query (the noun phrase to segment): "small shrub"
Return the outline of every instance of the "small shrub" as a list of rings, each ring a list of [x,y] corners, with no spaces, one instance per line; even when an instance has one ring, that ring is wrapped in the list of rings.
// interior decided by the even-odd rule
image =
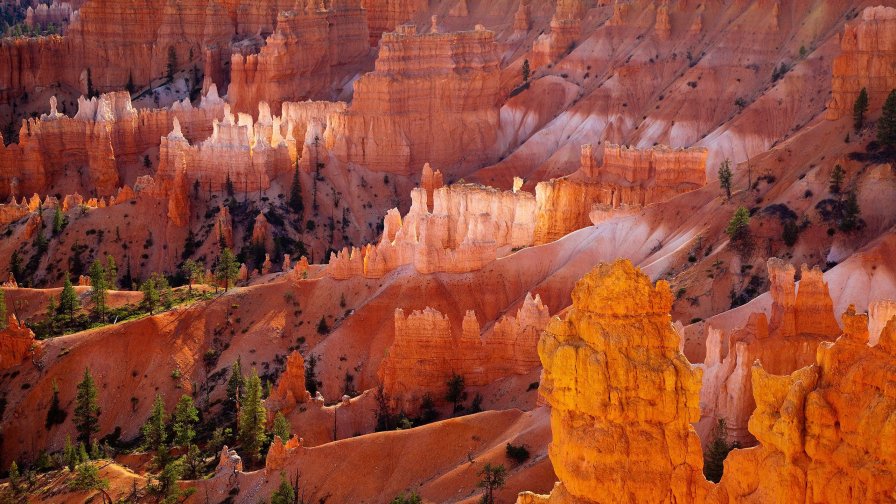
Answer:
[[[530,458],[530,454],[528,450],[525,445],[514,445],[510,443],[506,443],[506,457],[514,461],[518,464],[521,464]]]

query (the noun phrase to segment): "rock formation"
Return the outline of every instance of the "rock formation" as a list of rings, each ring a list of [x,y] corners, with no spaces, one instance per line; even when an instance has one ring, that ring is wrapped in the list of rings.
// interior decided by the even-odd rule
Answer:
[[[383,33],[394,31],[398,26],[411,20],[415,15],[428,7],[428,2],[424,0],[362,0],[362,6],[366,11],[369,34],[369,42],[371,46],[377,46]]]
[[[581,0],[558,1],[555,12],[551,20],[549,33],[540,35],[533,43],[531,61],[532,68],[537,68],[555,62],[569,51],[581,35],[582,18],[585,12],[585,2]]]
[[[896,8],[890,7],[879,6],[865,8],[858,18],[846,24],[841,40],[841,54],[834,59],[833,67],[832,94],[827,111],[827,117],[833,120],[852,115],[853,105],[862,88],[867,90],[869,98],[869,111],[879,110],[890,91],[896,88],[896,74],[893,70],[893,66],[896,62]]]
[[[9,315],[6,326],[0,333],[0,371],[17,366],[25,362],[26,358],[33,354],[38,343],[33,332],[22,322],[21,322],[13,315]]]
[[[327,271],[332,278],[342,279],[358,276],[378,278],[402,265],[412,264],[419,273],[474,271],[495,260],[500,249],[524,247],[532,243],[535,200],[531,193],[506,191],[502,192],[489,187],[470,185],[454,185],[434,189],[433,212],[427,211],[427,191],[420,187],[411,191],[411,209],[403,219],[396,209],[389,210],[384,221],[384,230],[379,244],[344,250],[332,255]]]
[[[327,148],[341,161],[365,166],[375,171],[410,174],[428,161],[450,176],[462,168],[482,164],[494,158],[491,150],[495,142],[499,119],[500,78],[498,48],[494,33],[478,26],[474,31],[420,34],[414,25],[401,25],[397,31],[383,35],[374,71],[364,75],[355,83],[352,106],[346,113],[332,119],[325,136]]]
[[[480,334],[480,325],[473,311],[467,311],[459,328],[453,328],[449,318],[438,311],[428,307],[421,311],[415,311],[406,316],[401,308],[395,311],[395,337],[378,372],[384,390],[391,399],[393,408],[411,413],[418,407],[424,395],[428,394],[438,402],[446,395],[448,379],[454,374],[463,375],[466,386],[482,386],[508,376],[526,374],[539,366],[536,350],[538,336],[549,320],[549,315],[539,296],[533,297],[528,293],[516,317],[506,316],[499,320],[490,331]]]
[[[275,435],[265,458],[265,474],[269,476],[277,476],[285,467],[290,458],[296,456],[300,448],[302,448],[302,441],[297,436],[293,436],[292,438],[285,442],[278,436]]]
[[[287,358],[285,370],[278,380],[269,397],[265,401],[265,405],[272,417],[278,411],[288,414],[299,404],[310,402],[311,397],[305,386],[305,366],[303,357],[298,351],[294,351]]]
[[[572,231],[590,225],[589,215],[594,205],[600,205],[612,208],[643,206],[665,201],[677,195],[700,188],[707,182],[705,172],[708,153],[706,148],[672,149],[662,146],[641,150],[608,144],[603,147],[603,163],[598,168],[591,144],[582,145],[579,171],[568,177],[539,183],[536,187],[537,208],[536,213],[535,243],[540,244],[552,241]]]
[[[776,374],[787,374],[812,363],[819,343],[834,340],[841,332],[834,315],[833,304],[821,271],[817,268],[810,270],[803,264],[798,291],[794,279],[795,271],[793,266],[773,257],[768,262],[768,267],[772,300],[771,323],[764,313],[753,313],[745,326],[728,334],[709,328],[707,338],[707,349],[701,393],[701,430],[708,434],[718,419],[725,419],[729,440],[739,442],[743,447],[755,443],[747,428],[748,421],[755,407],[751,376],[754,362],[760,361],[766,371]]]
[[[551,426],[553,438],[549,448],[550,459],[560,482],[551,494],[550,502],[697,502],[709,486],[702,474],[703,462],[699,439],[691,424],[699,418],[698,396],[701,372],[691,366],[679,351],[679,337],[672,328],[669,312],[673,298],[667,282],[659,281],[655,286],[626,259],[610,264],[600,264],[577,283],[572,293],[573,307],[564,319],[553,319],[539,341],[538,352],[544,368],[539,391],[551,407]]]

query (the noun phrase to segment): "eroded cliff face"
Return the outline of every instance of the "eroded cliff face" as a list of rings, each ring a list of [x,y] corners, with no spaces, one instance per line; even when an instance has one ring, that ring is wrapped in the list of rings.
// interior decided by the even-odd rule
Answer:
[[[773,257],[767,262],[772,300],[771,321],[762,313],[753,313],[744,327],[727,334],[712,328],[708,328],[707,349],[701,393],[701,409],[702,417],[699,428],[705,439],[710,439],[710,432],[720,418],[725,420],[729,440],[747,446],[756,442],[746,427],[755,407],[752,374],[754,362],[761,362],[764,370],[770,373],[784,375],[813,363],[819,343],[836,339],[841,331],[834,315],[833,303],[820,268],[810,269],[803,265],[798,289],[794,281],[795,271],[793,266]]]
[[[414,15],[426,9],[429,3],[425,0],[362,0],[361,4],[366,11],[369,34],[369,42],[371,46],[377,46],[383,33],[394,31],[396,27],[412,19]]]
[[[163,109],[134,109],[128,92],[122,91],[105,94],[88,100],[82,96],[78,101],[78,112],[72,118],[58,112],[56,98],[50,99],[50,111],[39,118],[23,122],[18,143],[0,147],[0,198],[19,197],[33,193],[46,194],[58,191],[63,194],[79,192],[101,196],[112,196],[124,182],[129,169],[145,169],[143,156],[159,144],[159,139],[170,131],[175,124],[191,138],[203,138],[212,132],[211,122],[223,115],[225,105],[213,87],[195,108],[187,100]]]
[[[537,208],[536,213],[535,244],[542,244],[555,240],[575,230],[591,224],[590,212],[596,206],[608,209],[643,206],[665,201],[677,195],[700,188],[707,182],[705,172],[708,153],[707,148],[672,149],[662,146],[642,150],[609,144],[603,147],[603,163],[599,167],[591,144],[582,145],[579,170],[568,177],[541,182],[536,187]]]
[[[473,310],[466,312],[459,328],[453,327],[448,317],[432,308],[412,312],[406,316],[401,308],[395,311],[395,338],[377,372],[393,408],[410,413],[414,412],[426,394],[438,403],[446,396],[448,379],[454,374],[463,376],[466,386],[485,386],[507,376],[526,374],[539,366],[536,348],[539,335],[549,321],[549,313],[539,297],[528,293],[516,316],[504,316],[489,330],[483,332]]]
[[[690,365],[678,349],[679,337],[672,328],[669,312],[673,298],[667,282],[661,281],[655,285],[626,259],[610,264],[600,264],[576,284],[572,294],[573,306],[564,319],[553,318],[539,342],[538,350],[544,369],[539,391],[551,408],[552,441],[549,448],[550,459],[560,482],[552,494],[550,502],[696,502],[710,487],[702,475],[703,461],[699,438],[691,425],[700,415],[698,400],[701,372]]]
[[[310,402],[312,398],[306,388],[305,377],[305,362],[300,352],[294,351],[287,358],[285,370],[278,380],[270,395],[265,401],[265,405],[269,412],[271,417],[277,412],[282,412],[287,415],[293,411],[298,404]]]
[[[480,166],[491,159],[499,121],[500,75],[498,47],[494,33],[479,25],[474,31],[418,34],[415,25],[401,25],[396,32],[384,33],[374,71],[364,75],[354,84],[354,97],[350,110],[336,119],[336,124],[326,131],[326,145],[340,161],[362,165],[374,171],[410,174],[428,161],[448,175],[460,174],[464,168]]]
[[[15,367],[25,362],[27,358],[34,355],[39,345],[34,334],[24,323],[19,321],[15,316],[9,315],[5,328],[0,333],[0,370],[3,370]]]
[[[418,273],[453,272],[458,273],[478,270],[498,257],[499,252],[505,253],[512,249],[531,245],[533,236],[535,199],[530,193],[506,191],[475,185],[455,185],[439,187],[433,190],[434,199],[432,212],[427,210],[427,189],[418,187],[411,192],[412,205],[408,213],[402,218],[397,209],[390,210],[385,217],[383,233],[379,244],[370,244],[362,248],[344,249],[340,252],[332,254],[327,272],[332,278],[343,279],[359,276],[378,278],[402,265],[413,264]]]
[[[896,86],[896,72],[893,68],[896,63],[896,8],[881,6],[865,8],[858,18],[846,24],[841,40],[841,52],[835,59],[833,65],[832,96],[827,108],[827,117],[833,120],[852,115],[853,105],[863,87],[867,90],[869,98],[869,111],[879,110],[888,95]]]

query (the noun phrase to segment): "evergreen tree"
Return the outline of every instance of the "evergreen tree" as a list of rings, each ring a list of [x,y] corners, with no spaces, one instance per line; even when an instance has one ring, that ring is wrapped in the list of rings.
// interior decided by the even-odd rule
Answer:
[[[74,471],[75,467],[80,463],[80,458],[76,447],[72,444],[70,436],[67,435],[63,451],[63,459],[68,467],[69,471]]]
[[[157,394],[155,398],[150,416],[142,427],[141,432],[144,438],[143,445],[144,449],[155,452],[160,459],[163,459],[163,453],[167,451],[167,416],[161,395]]]
[[[749,211],[744,207],[739,207],[735,212],[728,224],[725,231],[735,249],[742,253],[747,252],[751,246],[752,242],[749,227],[750,218]]]
[[[888,96],[883,107],[881,117],[878,123],[877,137],[879,142],[885,147],[890,148],[896,146],[896,90],[893,90]]]
[[[174,444],[181,447],[188,447],[192,442],[196,434],[195,428],[198,421],[198,411],[192,399],[189,395],[182,395],[177,404],[173,416]]]
[[[417,492],[411,491],[412,492],[403,493],[398,495],[391,500],[389,504],[422,504],[423,502],[421,497]]]
[[[446,394],[446,400],[453,404],[453,410],[455,413],[460,410],[462,401],[466,398],[465,383],[464,377],[453,372],[452,375],[447,382],[448,390]]]
[[[160,297],[159,292],[156,286],[156,283],[152,276],[142,283],[140,289],[143,293],[144,296],[142,302],[145,307],[149,312],[152,315],[159,302]]]
[[[17,463],[13,460],[9,469],[9,475],[8,477],[11,489],[16,496],[21,492],[20,483],[21,485],[20,475]]]
[[[70,321],[74,321],[74,314],[80,307],[80,302],[78,296],[73,287],[68,274],[66,273],[62,290],[60,295],[59,306],[59,311],[68,315]]]
[[[524,83],[528,82],[530,77],[531,72],[529,60],[525,59],[522,66],[522,75]]]
[[[218,280],[225,283],[225,291],[229,290],[232,281],[236,279],[238,275],[240,267],[233,252],[228,248],[224,248],[224,249],[220,256],[218,265],[216,269],[216,276]]]
[[[841,165],[837,164],[834,168],[831,175],[829,186],[829,191],[831,194],[838,195],[841,193],[843,180],[845,175],[844,171]]]
[[[57,204],[54,214],[53,225],[53,234],[56,235],[60,233],[64,229],[65,225],[65,218],[60,205]]]
[[[717,424],[712,433],[713,438],[704,456],[704,474],[707,479],[716,483],[720,482],[723,472],[723,462],[733,447],[727,441],[727,431],[725,419],[719,419]]]
[[[118,271],[117,264],[114,257],[108,253],[106,256],[105,273],[106,285],[108,289],[114,290],[118,288]]]
[[[839,223],[839,229],[844,232],[850,232],[859,229],[861,220],[860,219],[860,210],[856,193],[855,191],[851,191],[847,195],[842,208],[842,217]]]
[[[184,465],[186,474],[192,479],[199,477],[201,468],[204,461],[203,456],[198,446],[194,444],[190,444],[184,457]]]
[[[90,444],[91,436],[99,431],[99,421],[100,409],[97,400],[97,390],[92,377],[88,368],[85,368],[83,379],[77,386],[76,403],[74,414],[74,421],[78,434],[78,439],[85,444]]]
[[[61,408],[60,403],[58,386],[55,377],[52,382],[53,396],[52,394],[51,404],[45,420],[45,429],[48,430],[55,425],[62,424],[67,416],[67,412]]]
[[[70,484],[73,490],[106,490],[109,486],[109,481],[101,477],[97,467],[92,463],[88,461],[80,463],[76,468],[74,478]]]
[[[726,197],[729,201],[731,197],[731,192],[732,172],[730,168],[730,161],[727,159],[722,162],[719,168],[718,173],[720,188],[724,190],[726,194]]]
[[[107,277],[105,269],[99,260],[95,260],[92,264],[89,271],[91,282],[91,298],[94,305],[94,310],[101,320],[105,320],[107,295],[108,288],[107,283]]]
[[[23,279],[22,262],[20,255],[18,250],[14,250],[10,258],[10,271],[15,279],[20,281]]]
[[[192,294],[192,285],[201,281],[204,274],[204,268],[197,260],[189,259],[184,262],[182,269],[188,280],[189,289],[189,293]]]
[[[292,485],[287,481],[283,472],[280,473],[280,483],[276,491],[271,495],[271,504],[294,504],[296,497],[296,492]]]
[[[281,412],[277,412],[274,418],[272,429],[273,435],[278,436],[285,444],[291,437],[291,429],[289,423]]]
[[[234,184],[230,176],[230,172],[226,173],[225,187],[226,193],[229,198],[233,199],[235,194]]]
[[[229,409],[234,412],[238,410],[241,398],[244,388],[245,381],[241,369],[241,362],[239,358],[232,364],[230,376],[227,383],[227,398]]]
[[[503,488],[506,482],[506,468],[502,465],[494,466],[487,462],[482,470],[478,474],[481,478],[478,486],[485,489],[484,494],[480,502],[483,504],[495,504],[495,499],[494,493],[498,489]]]
[[[265,440],[265,429],[267,413],[263,404],[261,380],[254,369],[247,379],[240,409],[238,427],[238,437],[242,453],[246,454],[251,460],[257,460],[260,454],[260,450]]]
[[[291,189],[290,190],[289,206],[299,217],[299,219],[302,219],[304,208],[299,171],[298,161],[297,159],[295,166]]]
[[[316,367],[318,360],[317,355],[311,354],[305,363],[305,376],[306,388],[312,396],[317,395],[319,381],[317,380]]]
[[[858,134],[864,123],[864,116],[868,109],[869,105],[869,100],[866,88],[863,87],[860,92],[854,103],[853,113],[854,125],[854,129]]]

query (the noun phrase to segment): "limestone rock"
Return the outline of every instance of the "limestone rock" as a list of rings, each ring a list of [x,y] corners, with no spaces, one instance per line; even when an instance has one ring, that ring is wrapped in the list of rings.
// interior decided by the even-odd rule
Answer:
[[[219,454],[219,461],[215,471],[215,476],[223,476],[227,477],[238,472],[243,472],[243,466],[241,458],[237,453],[236,450],[230,449],[225,445]]]
[[[302,441],[295,435],[290,439],[284,443],[279,436],[275,436],[271,444],[265,459],[265,474],[269,476],[276,475],[285,468],[287,463],[292,456],[296,455],[299,450],[302,446]]]
[[[21,364],[26,361],[27,357],[34,354],[35,350],[39,344],[35,338],[34,334],[22,321],[21,324],[14,315],[9,315],[5,328],[0,333],[0,370],[4,370]]]
[[[311,397],[305,386],[305,369],[304,360],[300,352],[294,351],[287,358],[285,370],[278,380],[269,397],[264,401],[269,412],[274,413],[278,411],[288,414],[299,404],[311,401]]]

